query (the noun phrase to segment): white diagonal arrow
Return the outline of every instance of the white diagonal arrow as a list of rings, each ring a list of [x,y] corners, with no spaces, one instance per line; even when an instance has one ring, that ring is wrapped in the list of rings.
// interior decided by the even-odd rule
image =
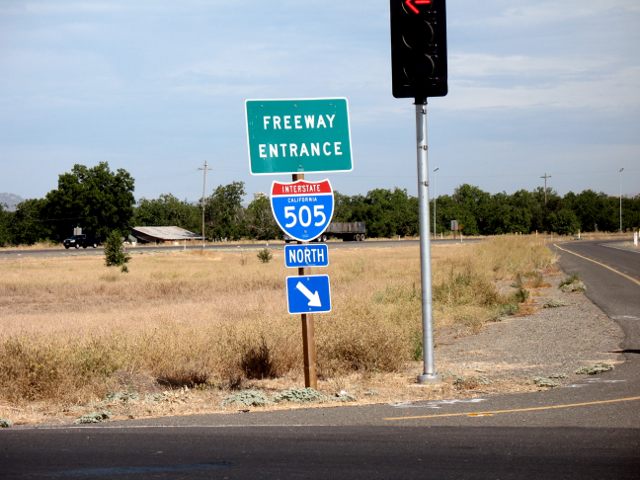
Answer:
[[[312,293],[302,282],[298,281],[296,288],[298,290],[309,300],[308,305],[310,307],[321,307],[322,305],[318,291]]]

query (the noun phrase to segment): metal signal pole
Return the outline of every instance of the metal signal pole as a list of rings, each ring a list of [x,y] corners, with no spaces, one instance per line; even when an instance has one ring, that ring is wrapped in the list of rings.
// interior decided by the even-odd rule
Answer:
[[[423,374],[418,376],[418,383],[424,383],[441,380],[435,371],[434,359],[432,309],[431,255],[430,244],[429,211],[428,150],[427,127],[427,98],[415,101],[418,179],[419,219],[421,269],[422,303],[423,345]]]
[[[446,0],[391,0],[390,5],[392,91],[394,98],[415,98],[418,182],[419,219],[422,301],[423,345],[423,357],[424,365],[423,374],[418,376],[418,382],[439,381],[439,376],[435,373],[433,347],[431,260],[430,241],[428,147],[427,136],[427,97],[444,97],[448,93],[446,14]],[[433,41],[425,41],[428,37]]]
[[[433,170],[433,225],[433,229],[434,241],[437,237],[437,227],[436,206],[437,201],[436,196],[436,192],[435,173],[439,171],[439,167],[438,167]]]

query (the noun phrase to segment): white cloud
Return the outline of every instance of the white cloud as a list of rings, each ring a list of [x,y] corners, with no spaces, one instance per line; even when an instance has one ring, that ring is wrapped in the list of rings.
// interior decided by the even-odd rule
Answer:
[[[89,105],[99,105],[105,101],[105,97],[123,88],[123,80],[103,57],[90,52],[73,51],[69,52],[46,50],[21,49],[4,52],[0,60],[1,70],[12,72],[12,75],[0,78],[0,84],[6,93],[0,97],[4,103],[16,102],[22,108],[29,106],[54,107]],[[8,96],[6,92],[12,92]]]
[[[640,13],[640,4],[635,0],[610,0],[606,2],[599,0],[539,0],[535,2],[528,0],[496,0],[482,3],[468,0],[448,6],[448,22],[456,26],[471,25],[518,28],[523,27],[528,28],[561,24],[573,20],[593,18],[603,18],[611,13],[634,14]]]
[[[452,55],[450,59],[450,92],[449,107],[459,109],[488,108],[523,108],[544,106],[558,108],[594,108],[611,110],[640,108],[640,65],[621,65],[612,58],[592,58],[514,55],[502,55],[466,53]]]
[[[167,12],[177,10],[173,2],[164,2],[153,0],[137,0],[133,1],[119,0],[30,0],[0,5],[0,14],[47,15],[105,14],[138,11],[146,11]],[[180,0],[180,8],[209,7],[225,3],[221,0]]]
[[[498,19],[508,24],[519,23],[523,22],[529,25],[538,23],[563,22],[570,19],[601,16],[616,10],[634,13],[640,12],[640,7],[636,0],[611,0],[604,2],[600,0],[540,0],[536,2],[509,2],[510,5]]]
[[[447,108],[468,110],[490,108],[537,108],[541,107],[601,110],[627,110],[640,108],[640,97],[637,87],[640,83],[640,67],[621,70],[613,74],[600,77],[554,83],[550,82],[526,86],[522,85],[500,87],[480,84],[474,82],[452,80],[450,87],[450,93],[447,103]]]
[[[46,0],[42,1],[37,1],[19,2],[0,6],[0,14],[15,14],[38,15],[63,14],[90,13],[100,13],[119,12],[125,9],[124,5],[116,2],[98,1],[57,1]]]
[[[449,59],[449,68],[451,77],[472,78],[482,78],[519,75],[527,78],[534,77],[542,77],[547,78],[551,75],[562,78],[566,77],[579,76],[599,71],[608,71],[611,65],[611,59],[549,57],[536,57],[525,55],[496,55],[485,53],[464,53],[451,55]]]

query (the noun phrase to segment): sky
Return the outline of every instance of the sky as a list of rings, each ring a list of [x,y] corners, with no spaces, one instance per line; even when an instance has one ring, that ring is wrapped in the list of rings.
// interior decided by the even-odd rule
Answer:
[[[306,176],[312,180],[330,179],[334,189],[346,195],[365,194],[374,188],[404,188],[411,195],[417,195],[415,112],[412,99],[394,99],[391,93],[389,2],[381,0],[363,2],[328,0],[134,0],[0,0],[0,191],[38,199],[57,187],[58,177],[79,163],[90,167],[106,160],[113,171],[122,167],[135,178],[135,197],[151,199],[169,193],[183,200],[197,201],[202,195],[204,162],[208,162],[207,196],[218,186],[242,180],[248,195],[269,191],[272,180],[291,181],[288,175],[252,176],[249,170],[245,99],[348,98],[354,171]],[[467,182],[493,194],[543,187],[546,174],[549,187],[562,195],[589,189],[614,195],[640,195],[640,3],[635,0],[488,0],[484,1],[458,0],[447,3],[449,95],[428,100],[429,165],[432,194],[451,194],[456,187]]]

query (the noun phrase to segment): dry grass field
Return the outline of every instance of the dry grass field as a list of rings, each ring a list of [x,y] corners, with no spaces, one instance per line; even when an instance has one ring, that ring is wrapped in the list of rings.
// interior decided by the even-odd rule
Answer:
[[[288,388],[301,385],[302,351],[299,316],[287,315],[283,278],[296,272],[284,268],[282,250],[274,250],[271,263],[260,263],[254,251],[240,249],[233,251],[147,253],[133,255],[128,274],[104,266],[104,257],[28,258],[0,260],[0,417],[11,414],[26,419],[28,410],[72,409],[95,402],[112,392],[126,391],[140,394],[189,389],[224,391],[252,386],[260,378]],[[417,245],[394,248],[332,249],[329,268],[313,270],[330,273],[333,312],[315,316],[319,378],[336,389],[354,375],[398,377],[410,363],[420,359],[421,319],[419,252]],[[552,267],[554,258],[542,242],[533,237],[498,237],[478,244],[461,244],[433,247],[434,316],[436,337],[445,330],[459,335],[476,332],[483,324],[517,310],[526,286],[540,282],[544,271]]]

